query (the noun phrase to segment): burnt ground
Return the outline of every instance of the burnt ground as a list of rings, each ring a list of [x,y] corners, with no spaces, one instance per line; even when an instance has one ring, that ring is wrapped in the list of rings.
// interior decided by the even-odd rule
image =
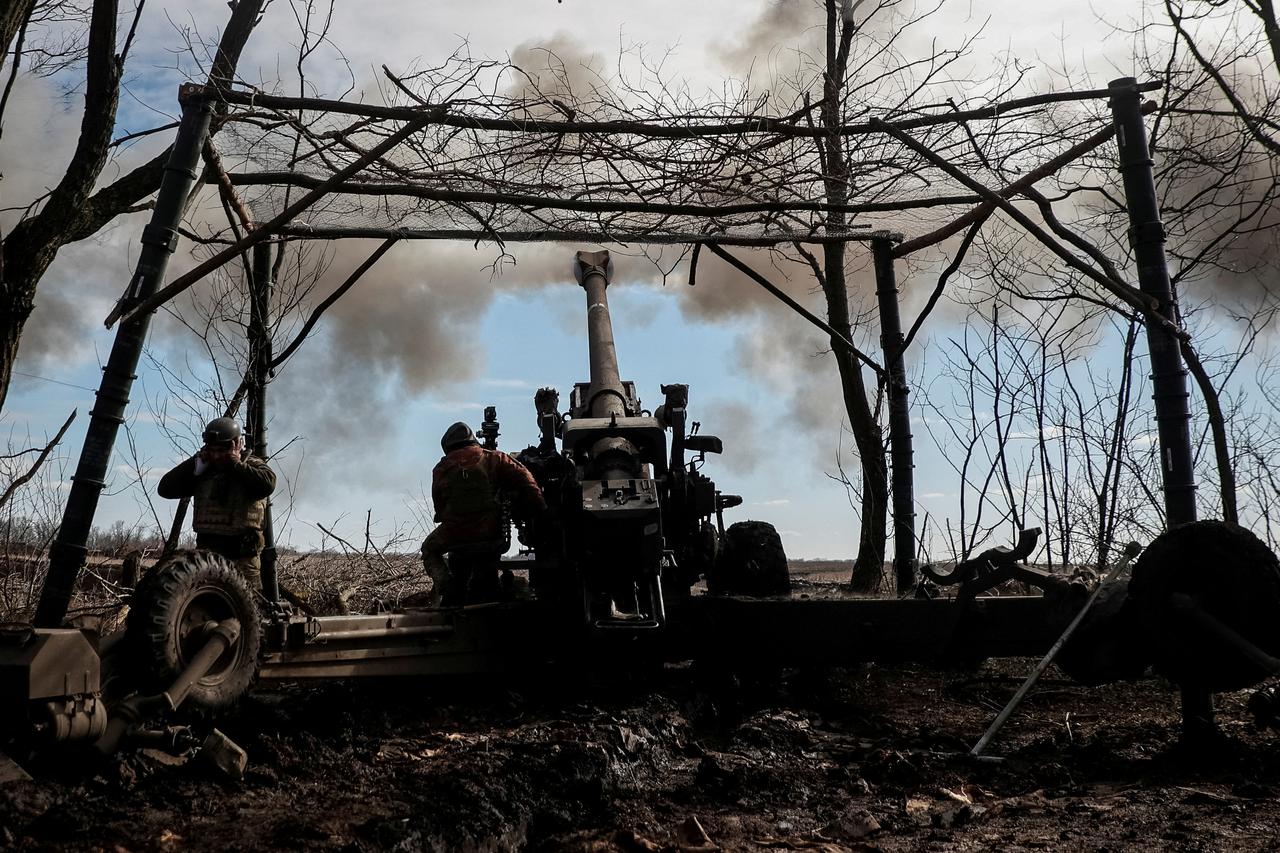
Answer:
[[[968,674],[909,667],[763,673],[737,678],[678,665],[642,676],[539,674],[497,685],[469,682],[360,682],[263,687],[221,726],[247,749],[252,763],[242,783],[218,782],[193,765],[169,766],[142,754],[114,762],[90,778],[41,779],[0,788],[0,845],[7,849],[142,850],[338,849],[347,850],[769,850],[1276,849],[1280,838],[1280,744],[1244,723],[1244,693],[1222,698],[1222,718],[1231,740],[1205,759],[1176,750],[1175,692],[1157,679],[1088,690],[1050,676],[1030,697],[993,748],[1006,762],[980,765],[958,756],[978,737],[1033,661],[993,661]]]

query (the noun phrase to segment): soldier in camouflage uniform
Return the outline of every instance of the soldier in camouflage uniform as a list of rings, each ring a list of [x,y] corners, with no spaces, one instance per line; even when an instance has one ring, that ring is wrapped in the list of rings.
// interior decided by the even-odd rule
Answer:
[[[266,462],[245,450],[243,434],[236,420],[223,417],[210,421],[203,434],[204,446],[197,454],[181,463],[164,475],[156,490],[161,497],[171,499],[192,497],[194,505],[192,525],[197,537],[197,547],[219,553],[237,567],[255,590],[260,588],[260,554],[264,546],[262,528],[267,500],[275,489],[276,477]]]
[[[432,598],[437,604],[448,582],[449,570],[444,555],[454,546],[502,540],[504,534],[497,489],[507,490],[522,508],[531,511],[544,510],[546,505],[540,488],[527,468],[506,453],[481,447],[472,429],[459,421],[448,428],[440,442],[445,455],[433,469],[432,498],[438,525],[425,540],[421,550],[424,566],[433,583]]]

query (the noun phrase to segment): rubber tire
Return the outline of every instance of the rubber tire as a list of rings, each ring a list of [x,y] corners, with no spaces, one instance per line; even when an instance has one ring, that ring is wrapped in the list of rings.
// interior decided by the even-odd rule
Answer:
[[[242,574],[223,557],[207,551],[182,552],[147,574],[135,590],[126,624],[126,640],[131,661],[136,669],[139,688],[149,693],[166,690],[187,665],[188,656],[199,649],[199,641],[183,643],[180,626],[192,614],[192,605],[202,608],[215,622],[232,616],[241,623],[237,644],[216,662],[211,672],[194,685],[179,710],[186,713],[208,714],[227,710],[243,698],[256,678],[262,641],[262,625],[256,598]]]
[[[708,577],[708,590],[716,594],[735,594],[757,596],[783,595],[790,592],[791,586],[787,558],[779,535],[773,524],[757,521],[743,521],[731,525],[725,532],[714,570]]]
[[[1193,598],[1204,610],[1272,656],[1280,656],[1280,560],[1256,535],[1241,527],[1219,521],[1200,521],[1174,528],[1158,536],[1136,561],[1129,589],[1130,603],[1151,645],[1157,672],[1181,685],[1215,692],[1241,690],[1264,680],[1269,674],[1217,641],[1196,636],[1168,607],[1169,596],[1178,592]]]

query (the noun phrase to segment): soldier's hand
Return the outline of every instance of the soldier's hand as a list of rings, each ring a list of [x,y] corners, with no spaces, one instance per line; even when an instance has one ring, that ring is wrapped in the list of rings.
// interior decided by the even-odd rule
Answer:
[[[222,466],[227,464],[232,461],[233,457],[231,448],[223,447],[214,447],[206,446],[202,449],[201,454],[206,464],[213,466]]]

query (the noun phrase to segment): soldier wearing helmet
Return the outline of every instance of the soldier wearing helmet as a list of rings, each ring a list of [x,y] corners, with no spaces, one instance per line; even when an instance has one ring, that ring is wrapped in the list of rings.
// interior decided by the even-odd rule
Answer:
[[[466,423],[458,422],[448,428],[441,441],[444,456],[432,471],[432,498],[438,525],[422,544],[422,557],[425,569],[433,581],[432,599],[438,602],[450,574],[443,555],[455,546],[501,540],[503,536],[501,510],[497,490],[505,490],[527,511],[545,510],[546,505],[540,488],[527,468],[505,453],[481,447],[472,429]]]
[[[161,478],[156,491],[161,497],[171,499],[193,497],[192,526],[196,534],[197,547],[214,551],[231,561],[255,589],[260,587],[260,554],[264,546],[262,528],[267,500],[275,488],[276,476],[266,463],[245,450],[244,436],[238,423],[230,417],[220,417],[209,422],[203,434],[204,446],[197,454],[176,466]]]

